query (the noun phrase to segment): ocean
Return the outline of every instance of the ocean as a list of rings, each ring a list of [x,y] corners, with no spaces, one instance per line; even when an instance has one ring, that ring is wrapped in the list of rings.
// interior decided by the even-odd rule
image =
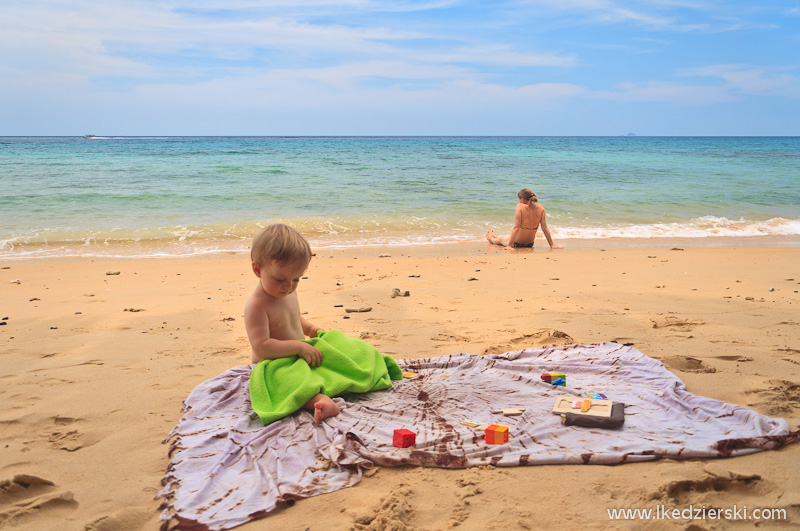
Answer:
[[[29,259],[55,257],[174,257],[247,250],[253,235],[265,224],[280,221],[296,226],[316,249],[470,242],[483,245],[485,231],[510,232],[518,189],[531,187],[546,209],[548,225],[556,242],[567,247],[576,241],[615,242],[650,247],[675,238],[690,238],[702,245],[719,246],[775,241],[792,246],[800,246],[800,137],[98,137],[0,137],[0,259]]]

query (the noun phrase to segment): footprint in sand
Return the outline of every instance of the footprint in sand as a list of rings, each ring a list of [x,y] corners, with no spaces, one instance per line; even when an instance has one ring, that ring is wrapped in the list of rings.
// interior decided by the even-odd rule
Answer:
[[[534,332],[512,339],[506,343],[502,343],[490,346],[485,349],[481,354],[501,353],[530,348],[552,345],[569,345],[575,343],[574,339],[564,332],[553,329],[541,329]]]
[[[57,417],[53,417],[54,424],[58,426],[66,426],[71,424],[75,422],[76,420],[75,418],[69,417],[65,417],[55,416]]]
[[[670,503],[676,506],[687,506],[693,503],[703,502],[706,497],[710,500],[718,500],[720,495],[727,493],[736,497],[751,496],[757,494],[766,494],[769,489],[763,482],[761,477],[757,475],[740,475],[730,471],[728,477],[717,475],[706,471],[704,477],[700,479],[681,480],[669,482],[651,495],[651,499],[670,500]],[[704,496],[707,492],[709,496]]]
[[[464,476],[456,480],[459,489],[456,493],[456,501],[451,511],[449,523],[450,527],[458,527],[470,516],[471,498],[479,496],[484,492],[480,485],[480,475],[473,471],[464,474]]]
[[[232,347],[218,347],[209,353],[213,356],[239,356],[242,351],[240,348]]]
[[[716,373],[716,368],[704,366],[702,360],[696,358],[685,356],[672,356],[662,359],[663,363],[669,368],[684,372],[695,373]]]
[[[74,500],[73,494],[68,491],[59,491],[53,482],[36,476],[22,474],[14,476],[13,480],[0,480],[0,527],[19,527],[26,526],[30,528],[51,529],[57,528],[57,523],[77,508],[78,502]],[[46,520],[51,520],[52,525],[45,524]]]
[[[74,380],[63,379],[61,378],[49,377],[51,378],[45,378],[40,380],[36,382],[36,385],[49,387],[67,385],[76,383]]]
[[[774,379],[765,381],[765,387],[761,389],[754,389],[745,391],[745,393],[758,396],[762,400],[747,404],[750,406],[758,406],[765,409],[769,415],[776,416],[782,416],[790,413],[795,409],[800,409],[800,384],[786,380]]]
[[[724,355],[720,356],[715,356],[715,360],[716,359],[727,361],[746,362],[753,361],[753,358],[745,356],[735,355]]]
[[[79,450],[84,446],[80,439],[80,434],[76,429],[71,431],[61,432],[60,431],[51,433],[48,440],[53,448],[65,450],[69,452],[73,452]]]
[[[95,445],[103,439],[105,435],[98,432],[83,432],[77,429],[73,428],[73,424],[80,420],[69,417],[62,417],[58,416],[52,418],[57,429],[48,433],[47,440],[52,448],[72,452]]]
[[[652,320],[654,329],[670,328],[682,331],[691,331],[697,326],[705,324],[703,320],[696,319],[696,320],[685,319],[672,316],[666,316],[668,317]]]
[[[469,337],[450,334],[444,334],[440,333],[435,335],[430,338],[433,341],[453,341],[468,342],[472,340]]]
[[[84,526],[84,531],[117,531],[127,529],[142,529],[144,524],[151,518],[151,511],[143,507],[128,507],[112,515],[101,517],[89,523]]]
[[[354,529],[361,531],[373,531],[392,529],[404,530],[411,529],[410,522],[415,512],[409,501],[414,492],[408,487],[402,487],[394,490],[367,514],[357,516],[355,522]]]

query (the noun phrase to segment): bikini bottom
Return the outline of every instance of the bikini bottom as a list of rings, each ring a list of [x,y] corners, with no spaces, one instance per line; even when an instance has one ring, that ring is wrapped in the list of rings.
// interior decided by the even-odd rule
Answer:
[[[532,248],[534,247],[534,243],[533,242],[528,244],[521,244],[517,242],[514,242],[513,247],[516,248]]]

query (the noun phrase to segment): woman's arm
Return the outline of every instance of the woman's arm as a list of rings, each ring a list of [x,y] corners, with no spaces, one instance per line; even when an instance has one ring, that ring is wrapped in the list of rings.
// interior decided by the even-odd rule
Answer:
[[[522,209],[522,205],[518,204],[516,208],[514,225],[512,230],[510,234],[508,243],[505,249],[512,250],[521,226],[523,222]]]
[[[542,214],[540,222],[541,229],[547,240],[549,245],[550,245],[551,249],[563,249],[563,247],[561,246],[554,245],[553,241],[546,223],[545,212],[542,206]]]

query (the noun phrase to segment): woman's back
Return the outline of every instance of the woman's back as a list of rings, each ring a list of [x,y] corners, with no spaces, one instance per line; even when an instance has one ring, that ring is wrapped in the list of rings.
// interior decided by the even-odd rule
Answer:
[[[524,230],[531,230],[535,234],[540,224],[541,217],[544,210],[542,206],[537,203],[529,203],[527,204],[519,204],[521,208],[522,222],[520,228]]]
[[[545,209],[538,202],[538,197],[528,188],[519,191],[517,195],[519,201],[516,207],[514,225],[510,235],[498,236],[492,229],[486,233],[487,240],[494,245],[501,245],[510,250],[519,247],[532,247],[538,230],[540,226],[552,250],[563,248],[554,244],[550,235],[545,218]]]

